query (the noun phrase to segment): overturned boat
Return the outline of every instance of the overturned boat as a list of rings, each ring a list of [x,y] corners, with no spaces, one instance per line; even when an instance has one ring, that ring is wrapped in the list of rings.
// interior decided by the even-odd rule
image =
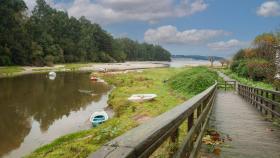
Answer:
[[[155,94],[133,94],[135,95],[131,95],[128,99],[130,101],[136,102],[140,102],[152,100],[158,96]]]

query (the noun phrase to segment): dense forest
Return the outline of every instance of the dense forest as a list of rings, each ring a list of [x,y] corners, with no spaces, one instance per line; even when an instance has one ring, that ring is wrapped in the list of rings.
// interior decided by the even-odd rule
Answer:
[[[275,54],[276,50],[275,46],[276,46],[280,45],[280,33],[278,30],[277,32],[271,33],[264,33],[255,37],[254,41],[253,42],[253,47],[249,48],[242,49],[237,52],[233,58],[233,60],[231,66],[231,70],[237,73],[238,75],[250,78],[251,79],[257,81],[265,81],[271,83],[277,84],[277,88],[278,87],[278,83],[276,83],[275,76],[276,67],[275,60],[276,55]]]
[[[52,8],[43,0],[37,0],[37,4],[31,14],[28,13],[26,5],[23,0],[0,0],[0,65],[33,65],[37,66],[50,65],[57,63],[84,62],[120,62],[128,60],[170,60],[170,53],[161,47],[161,46],[142,43],[125,38],[115,39],[111,35],[101,28],[98,24],[92,23],[84,17],[78,19],[68,16],[67,12],[57,10]]]

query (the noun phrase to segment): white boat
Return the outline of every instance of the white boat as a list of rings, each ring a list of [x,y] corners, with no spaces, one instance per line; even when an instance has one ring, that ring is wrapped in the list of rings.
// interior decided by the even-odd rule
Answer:
[[[49,76],[56,77],[56,73],[52,71],[50,73],[49,71]]]
[[[105,72],[103,73],[107,72],[107,68],[98,68],[99,73],[100,72]]]
[[[133,94],[135,95],[131,95],[128,99],[129,101],[138,102],[148,101],[153,99],[157,97],[157,95],[155,94]]]
[[[101,124],[109,119],[109,118],[108,114],[104,111],[98,111],[100,112],[95,112],[91,115],[90,119],[90,123],[91,122],[93,126],[97,126],[97,125]]]

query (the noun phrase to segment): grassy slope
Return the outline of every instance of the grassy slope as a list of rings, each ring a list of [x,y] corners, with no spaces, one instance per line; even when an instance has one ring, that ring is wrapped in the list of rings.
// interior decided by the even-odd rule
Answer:
[[[175,88],[174,85],[179,84],[182,86],[197,84],[198,79],[186,79],[182,78],[186,72],[198,77],[208,71],[206,68],[193,68],[191,69],[157,69],[147,70],[142,73],[131,73],[116,75],[109,75],[103,76],[110,84],[114,84],[116,87],[111,94],[109,98],[109,103],[116,113],[116,117],[97,127],[89,130],[67,135],[57,139],[53,142],[38,149],[27,157],[86,157],[89,153],[98,149],[104,143],[120,135],[126,131],[140,124],[133,118],[139,116],[154,117],[168,110],[181,103],[189,97],[195,94],[191,89],[173,91],[170,87]],[[141,103],[132,103],[127,101],[127,98],[133,93],[155,93],[159,96],[154,101]],[[206,78],[215,78],[215,74],[209,73],[210,77],[204,76]],[[209,86],[205,84],[198,86],[207,86],[200,90],[206,89]],[[170,79],[167,83],[162,81]],[[195,73],[201,74],[199,76]]]
[[[9,76],[14,74],[17,73],[24,71],[24,69],[18,66],[11,66],[7,67],[1,67],[0,70],[0,76]]]
[[[239,76],[235,73],[233,72],[229,69],[225,69],[221,70],[218,71],[221,71],[233,79],[234,79],[240,82],[240,83],[255,87],[261,88],[268,89],[272,90],[273,88],[272,84],[267,83],[259,81],[254,81],[250,79],[240,76]]]

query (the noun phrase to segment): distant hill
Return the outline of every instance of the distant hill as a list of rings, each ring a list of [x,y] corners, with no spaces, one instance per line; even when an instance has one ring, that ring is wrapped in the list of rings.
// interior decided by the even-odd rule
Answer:
[[[195,55],[172,55],[172,58],[190,58],[196,60],[208,60],[209,58],[209,56]],[[215,56],[211,56],[214,57],[214,60],[217,61],[225,59],[226,58]]]

